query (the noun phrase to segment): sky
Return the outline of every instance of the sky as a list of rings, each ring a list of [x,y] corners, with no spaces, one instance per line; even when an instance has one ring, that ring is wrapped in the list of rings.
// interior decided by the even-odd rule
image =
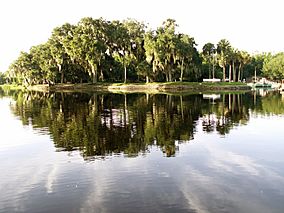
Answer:
[[[6,71],[8,67],[18,56],[21,51],[29,51],[30,47],[47,41],[53,29],[66,23],[76,24],[82,17],[104,18],[108,20],[123,20],[129,18],[133,18],[139,21],[143,21],[153,29],[161,25],[163,21],[169,18],[176,19],[178,26],[178,32],[189,34],[190,36],[194,37],[199,49],[207,42],[215,43],[224,38],[230,41],[231,45],[236,48],[241,50],[245,50],[251,53],[271,52],[275,53],[284,51],[284,11],[283,13],[284,3],[282,0],[177,0],[173,1],[167,0],[99,0],[12,0],[6,1],[2,0],[0,4],[0,71]]]

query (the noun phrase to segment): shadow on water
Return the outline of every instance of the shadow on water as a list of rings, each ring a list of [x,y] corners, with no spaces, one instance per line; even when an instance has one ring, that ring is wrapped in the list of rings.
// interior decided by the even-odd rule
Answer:
[[[79,150],[85,160],[92,160],[112,155],[122,154],[129,157],[134,157],[148,152],[151,147],[158,147],[166,157],[175,156],[179,148],[179,144],[191,141],[196,131],[197,122],[202,122],[203,132],[216,132],[221,135],[229,134],[231,129],[239,125],[245,125],[249,120],[250,110],[267,114],[284,114],[284,101],[279,93],[268,93],[264,98],[255,92],[243,94],[199,95],[176,96],[161,94],[157,95],[141,94],[128,94],[60,93],[48,93],[11,91],[7,92],[0,90],[0,98],[7,95],[16,100],[10,106],[13,113],[21,119],[23,125],[30,125],[41,134],[49,134],[53,141],[58,151],[66,151]]]

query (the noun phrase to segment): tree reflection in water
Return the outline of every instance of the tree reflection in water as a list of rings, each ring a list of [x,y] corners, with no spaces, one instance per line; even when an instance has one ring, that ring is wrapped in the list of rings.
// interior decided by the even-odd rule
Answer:
[[[249,119],[249,110],[263,111],[267,113],[272,110],[267,103],[272,101],[279,106],[277,113],[284,112],[284,104],[280,95],[273,95],[255,99],[254,94],[222,94],[218,100],[203,99],[203,95],[194,95],[180,96],[161,94],[157,95],[141,94],[121,94],[65,93],[13,92],[9,94],[15,99],[15,103],[11,104],[12,112],[22,120],[23,125],[30,125],[41,133],[49,133],[54,142],[55,146],[58,150],[70,151],[79,149],[84,159],[91,160],[117,154],[122,154],[129,157],[134,157],[148,152],[150,147],[157,146],[168,157],[175,156],[180,143],[188,142],[193,139],[197,124],[201,121],[204,132],[217,132],[222,135],[228,134],[234,126],[246,124]],[[0,96],[6,95],[1,90]]]

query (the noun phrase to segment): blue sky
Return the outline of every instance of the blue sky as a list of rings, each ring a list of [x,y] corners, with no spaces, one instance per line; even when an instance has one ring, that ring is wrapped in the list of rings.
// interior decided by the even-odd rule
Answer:
[[[171,18],[176,19],[179,26],[179,31],[193,36],[198,44],[200,50],[205,42],[210,42],[217,43],[220,39],[225,38],[229,40],[233,46],[239,49],[249,51],[250,53],[261,52],[278,52],[284,50],[284,46],[283,42],[284,34],[283,24],[284,16],[282,9],[284,5],[280,0],[191,0],[160,1],[146,0],[141,1],[121,0],[99,0],[47,0],[10,0],[0,2],[0,24],[1,28],[0,41],[0,71],[5,71],[10,63],[17,58],[20,51],[28,51],[31,46],[39,44],[47,40],[53,28],[61,25],[67,22],[75,24],[83,17],[90,16],[94,18],[102,17],[109,20],[117,19],[122,20],[128,18],[132,18],[148,23],[150,27],[154,28],[162,23],[166,18]]]

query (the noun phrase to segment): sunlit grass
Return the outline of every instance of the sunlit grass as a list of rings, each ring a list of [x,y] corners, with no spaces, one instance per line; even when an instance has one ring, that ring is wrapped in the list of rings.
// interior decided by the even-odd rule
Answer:
[[[148,83],[110,83],[111,86],[121,86],[138,85],[158,85],[156,86],[162,85],[168,85],[185,86],[248,86],[244,83],[238,82],[213,82],[215,83],[209,82],[152,82]],[[106,84],[107,86],[107,83]]]
[[[90,83],[72,84],[57,84],[49,87],[48,85],[34,85],[30,87],[26,87],[18,85],[13,84],[9,85],[1,85],[0,88],[7,90],[20,90],[43,91],[54,91],[52,92],[61,91],[78,92],[82,91],[86,92],[90,91],[107,92],[120,92],[131,93],[135,92],[156,93],[186,93],[206,92],[223,91],[221,92],[231,91],[235,92],[240,91],[249,90],[249,88],[246,84],[238,82],[181,82],[158,82],[142,83],[144,82],[136,83],[131,82],[125,83],[117,83],[99,82],[94,84]]]
[[[4,85],[0,85],[0,89],[1,88],[4,90],[25,90],[26,88],[24,86],[15,84],[2,84]]]

